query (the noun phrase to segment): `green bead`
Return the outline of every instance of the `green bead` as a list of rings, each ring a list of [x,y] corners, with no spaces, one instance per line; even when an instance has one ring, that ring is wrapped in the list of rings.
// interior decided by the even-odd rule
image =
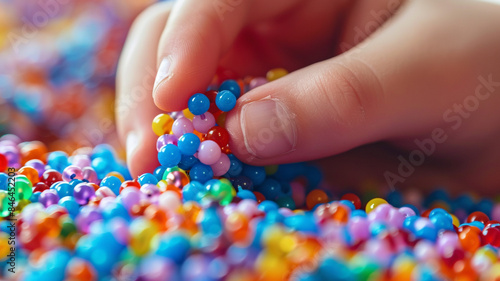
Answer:
[[[6,217],[10,215],[9,206],[10,208],[9,201],[10,203],[8,192],[3,190],[0,190],[0,216],[2,217]]]
[[[66,237],[73,233],[76,233],[77,231],[76,225],[75,225],[71,219],[65,219],[61,224],[61,229],[60,236],[62,237]]]
[[[233,197],[233,188],[229,180],[225,179],[221,179],[217,184],[212,185],[210,192],[210,193],[214,198],[218,200],[221,205],[226,205],[230,203],[232,201]]]
[[[350,266],[353,273],[357,275],[359,281],[360,280],[371,280],[378,272],[380,270],[378,265],[368,259],[363,257],[359,255],[357,255],[351,259]]]
[[[167,168],[163,174],[162,179],[165,180],[166,180],[168,176],[171,172],[178,171],[183,171],[183,170],[176,166],[175,167],[171,167]]]
[[[14,177],[15,182],[14,186],[15,192],[14,196],[16,201],[18,201],[24,199],[29,200],[32,194],[32,184],[25,175],[18,175]]]

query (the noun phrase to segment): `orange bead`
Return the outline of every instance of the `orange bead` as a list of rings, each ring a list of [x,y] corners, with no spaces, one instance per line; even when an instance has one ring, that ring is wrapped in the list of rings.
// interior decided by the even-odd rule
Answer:
[[[167,223],[168,218],[166,213],[157,206],[155,205],[150,205],[145,209],[144,213],[144,217],[155,223],[160,230],[163,231],[167,230],[166,221]]]
[[[34,159],[38,159],[44,162],[45,162],[46,158],[46,154],[48,153],[47,147],[42,142],[36,141],[31,141],[33,142],[29,142],[21,144],[21,150],[20,148],[22,162],[23,166],[27,161]]]
[[[26,176],[30,182],[34,185],[39,182],[39,175],[37,170],[31,167],[27,166],[26,166],[19,169],[18,174],[20,174]]]
[[[315,190],[310,191],[306,198],[306,205],[308,209],[311,209],[318,204],[323,204],[328,202],[329,200],[328,196],[324,191],[317,189],[313,189]]]
[[[471,226],[466,226],[459,232],[458,237],[463,249],[472,253],[476,251],[481,245],[482,244],[481,237],[481,232],[478,228]]]
[[[172,184],[168,184],[167,181],[163,180],[160,180],[157,184],[161,193],[163,193],[167,191],[172,191],[176,193],[179,197],[179,198],[183,198],[182,197],[181,189],[176,186]]]
[[[243,214],[237,213],[230,213],[226,219],[225,223],[225,227],[230,236],[234,242],[243,242],[247,239],[249,232],[249,224],[248,220]]]
[[[36,232],[44,236],[52,237],[56,237],[59,236],[60,232],[60,226],[57,218],[46,216],[42,216],[44,217],[39,217],[36,221],[35,228]]]
[[[96,280],[97,275],[95,270],[89,262],[85,260],[79,258],[73,257],[70,261],[67,266],[66,271],[66,276],[67,280],[84,281],[91,281]]]
[[[130,181],[125,181],[121,184],[120,189],[120,193],[121,193],[123,189],[128,188],[135,188],[140,189],[140,184],[136,181],[128,180]]]
[[[133,216],[143,216],[145,211],[150,204],[150,203],[146,201],[142,201],[132,206],[130,212]]]
[[[182,189],[185,186],[190,182],[190,178],[189,177],[184,171],[173,171],[169,173],[168,174],[165,180],[167,183],[167,185],[172,185],[178,188],[178,189]]]
[[[348,220],[350,215],[350,211],[345,206],[338,204],[331,204],[329,208],[329,212],[331,213],[331,218],[335,221],[342,223],[347,223]]]

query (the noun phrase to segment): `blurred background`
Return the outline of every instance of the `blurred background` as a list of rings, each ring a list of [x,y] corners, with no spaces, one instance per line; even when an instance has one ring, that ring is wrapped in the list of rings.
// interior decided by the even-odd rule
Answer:
[[[106,141],[123,152],[116,138],[113,111],[114,106],[115,76],[118,59],[130,25],[135,17],[146,7],[153,4],[154,0],[0,0],[0,134],[13,133],[25,140],[40,140],[46,143],[50,150],[62,150],[70,153],[80,147],[92,146]]]

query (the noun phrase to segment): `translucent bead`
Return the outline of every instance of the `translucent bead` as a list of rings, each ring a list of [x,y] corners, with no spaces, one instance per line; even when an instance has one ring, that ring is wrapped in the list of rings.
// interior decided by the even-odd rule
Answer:
[[[195,115],[192,122],[195,130],[201,133],[207,133],[209,129],[213,127],[215,124],[215,118],[212,113],[208,112],[205,113],[201,115]]]
[[[180,138],[183,134],[188,133],[193,133],[194,128],[193,127],[192,122],[188,119],[184,117],[182,117],[174,121],[172,128],[172,133],[178,138]]]
[[[178,141],[178,139],[175,135],[171,134],[167,134],[160,136],[157,140],[156,147],[158,152],[164,146],[168,144],[172,144],[177,145]]]
[[[216,142],[220,147],[224,147],[228,145],[230,136],[227,130],[219,126],[214,126],[216,127],[213,127],[208,131],[206,136],[206,140],[212,140]]]
[[[216,163],[219,159],[221,155],[221,149],[219,145],[214,141],[208,140],[201,142],[199,149],[198,156],[198,158],[202,164],[211,165]]]
[[[73,180],[74,179],[82,180],[83,178],[82,171],[79,167],[71,165],[65,168],[62,174],[62,179],[67,182],[69,182]]]
[[[39,182],[39,175],[38,171],[34,168],[27,166],[24,167],[18,170],[18,174],[26,176],[30,182],[34,185]]]
[[[98,183],[98,179],[97,174],[92,167],[84,167],[82,170],[82,179],[87,181],[91,183]]]
[[[282,68],[276,68],[268,71],[266,75],[267,80],[271,82],[272,81],[276,80],[288,74],[288,71]]]
[[[266,84],[268,82],[266,78],[262,77],[259,77],[252,79],[249,84],[249,90],[251,90],[262,85]]]

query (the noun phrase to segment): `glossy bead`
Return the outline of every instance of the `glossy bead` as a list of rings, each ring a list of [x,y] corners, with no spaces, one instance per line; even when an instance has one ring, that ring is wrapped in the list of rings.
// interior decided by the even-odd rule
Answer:
[[[33,192],[32,191],[32,185],[31,183],[26,176],[22,175],[16,175],[18,176],[14,176],[14,197],[16,201],[25,199],[28,200],[31,196]]]
[[[225,90],[218,92],[216,99],[216,104],[218,108],[222,111],[227,112],[231,110],[235,107],[236,103],[236,97],[232,92]]]
[[[156,145],[157,151],[161,151],[159,150],[164,146],[168,144],[172,144],[177,145],[178,141],[178,139],[175,135],[171,134],[166,134],[159,137],[158,137]]]
[[[210,140],[214,141],[221,147],[225,147],[229,142],[229,134],[226,129],[223,128],[218,126],[214,126],[216,127],[213,127],[208,131],[206,136],[206,140]]]
[[[158,136],[162,136],[162,135],[170,133],[171,130],[174,122],[173,118],[170,115],[161,113],[163,114],[159,114],[153,119],[152,126],[153,132]]]
[[[178,147],[172,144],[168,144],[168,145],[163,146],[158,153],[158,159],[161,165],[167,167],[173,167],[179,164],[179,163],[181,159],[181,153]]]
[[[219,92],[225,90],[229,91],[237,98],[240,96],[241,92],[241,90],[239,84],[238,85],[237,81],[230,79],[223,81],[222,83],[219,87]]]
[[[478,221],[484,223],[482,224],[486,224],[489,220],[489,217],[485,214],[483,212],[477,211],[472,213],[467,217],[467,218],[466,222],[470,223],[474,221]]]
[[[189,174],[191,178],[191,180],[197,181],[201,183],[204,183],[213,177],[213,172],[210,166],[200,163],[194,165],[191,169]]]
[[[360,198],[356,195],[352,193],[346,193],[348,194],[344,194],[341,198],[341,200],[347,200],[353,203],[353,204],[356,210],[361,208],[361,202]]]
[[[195,134],[191,133],[186,133],[179,138],[178,143],[178,147],[181,153],[185,155],[192,155],[196,153],[200,144],[200,140]]]
[[[80,167],[74,166],[67,166],[63,171],[62,175],[62,179],[67,182],[69,182],[73,180],[73,179],[77,179],[82,180],[83,178],[82,171]]]
[[[48,169],[50,170],[47,170],[42,174],[41,181],[48,185],[49,187],[53,185],[52,184],[58,181],[62,181],[62,175],[57,171],[52,169]]]
[[[223,175],[227,173],[230,167],[231,162],[230,162],[229,158],[226,154],[222,153],[217,161],[217,162],[209,166],[212,168],[214,176],[218,177]]]
[[[313,209],[313,207],[319,204],[323,204],[328,202],[329,199],[327,194],[322,190],[317,189],[313,189],[315,190],[310,191],[307,196],[306,199],[306,205],[308,209]]]
[[[193,121],[192,121],[194,129],[199,132],[204,134],[208,132],[208,130],[214,126],[216,122],[215,123],[215,118],[212,113],[208,112],[205,113],[201,115],[196,115],[193,117]]]
[[[481,238],[481,232],[478,228],[469,226],[465,226],[458,234],[459,240],[464,250],[474,253],[473,252],[480,247],[482,243]]]
[[[4,172],[7,168],[8,164],[8,160],[7,159],[4,155],[0,153],[0,172]]]
[[[188,107],[191,113],[195,115],[200,115],[208,111],[208,110],[210,106],[210,102],[207,96],[203,94],[199,93],[192,95],[188,102]]]
[[[366,213],[370,213],[371,212],[375,209],[380,205],[384,204],[388,204],[387,201],[381,198],[373,198],[375,199],[371,199],[366,205]]]
[[[215,142],[210,140],[207,140],[200,143],[198,154],[198,158],[200,162],[207,165],[211,165],[216,163],[219,159],[221,155],[221,150],[219,145]]]
[[[180,117],[174,121],[172,128],[172,133],[178,138],[187,133],[193,133],[194,128],[192,122],[188,119],[184,117]]]
[[[74,195],[73,195],[77,203],[81,205],[86,205],[89,201],[91,199],[95,196],[95,189],[90,185],[86,183],[79,183],[74,189]]]

